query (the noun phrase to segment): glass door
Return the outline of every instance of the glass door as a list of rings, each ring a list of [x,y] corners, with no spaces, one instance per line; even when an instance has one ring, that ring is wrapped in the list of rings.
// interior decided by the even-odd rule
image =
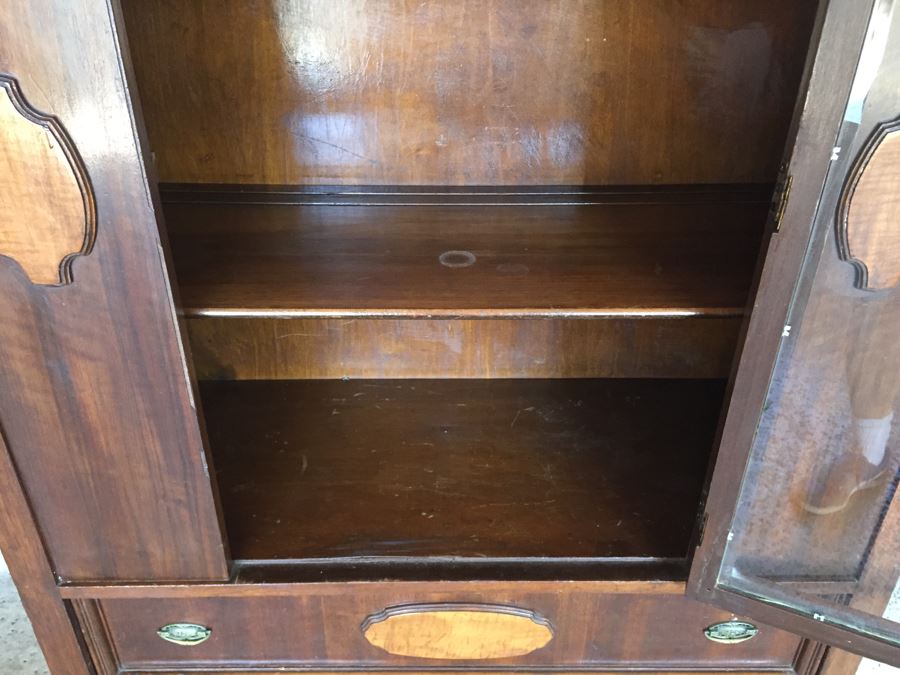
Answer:
[[[708,522],[692,569],[692,593],[717,605],[900,666],[900,498],[896,497],[900,463],[900,35],[900,11],[895,0],[878,0],[862,20],[858,6],[854,15],[841,2],[832,2],[826,17],[807,105],[841,105],[843,117],[830,127],[821,122],[814,134],[802,120],[791,164],[796,168],[816,143],[834,142],[817,196],[806,172],[787,177],[785,189],[796,192],[787,199],[815,204],[812,230],[788,214],[772,239],[736,380],[707,506]],[[851,34],[858,23],[865,35],[854,48],[833,36]],[[853,58],[842,92],[840,67]],[[767,344],[773,345],[774,367],[765,367]],[[778,306],[783,300],[785,322],[779,321]],[[824,70],[834,63],[830,83]]]

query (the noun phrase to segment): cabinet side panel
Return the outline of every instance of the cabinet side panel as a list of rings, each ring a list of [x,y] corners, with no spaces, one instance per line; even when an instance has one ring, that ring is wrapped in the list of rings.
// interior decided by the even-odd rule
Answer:
[[[35,526],[27,500],[19,484],[0,429],[0,513],[4,514],[0,522],[0,547],[48,666],[55,675],[89,675],[89,670],[65,606],[50,570],[43,545]]]
[[[0,30],[0,71],[14,78],[31,107],[59,121],[81,159],[96,209],[96,237],[91,252],[72,261],[71,284],[55,286],[35,284],[15,259],[0,257],[0,401],[0,420],[17,473],[28,495],[56,575],[64,579],[220,579],[228,572],[199,423],[176,324],[158,228],[140,152],[111,9],[107,2],[23,0],[5,3]],[[16,204],[4,202],[3,209],[16,210]]]

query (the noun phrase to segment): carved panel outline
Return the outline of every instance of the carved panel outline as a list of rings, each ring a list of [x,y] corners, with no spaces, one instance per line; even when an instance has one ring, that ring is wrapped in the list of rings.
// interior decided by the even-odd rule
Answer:
[[[866,261],[856,256],[851,242],[850,219],[854,197],[873,159],[886,140],[893,134],[900,134],[900,116],[895,119],[880,123],[870,135],[852,166],[840,197],[836,222],[836,239],[839,259],[852,265],[855,271],[854,286],[860,290],[871,291],[878,291],[883,289],[870,287],[870,271]]]
[[[68,133],[56,117],[39,111],[27,101],[16,78],[0,71],[0,105],[4,95],[15,112],[27,123],[41,128],[48,141],[48,148],[42,148],[46,159],[61,153],[66,167],[57,166],[58,175],[42,175],[24,176],[16,172],[23,169],[24,162],[17,162],[19,147],[6,147],[6,161],[0,153],[0,180],[5,167],[10,184],[31,178],[33,183],[8,196],[10,210],[4,231],[0,220],[0,256],[14,260],[25,272],[33,284],[61,287],[72,282],[72,263],[76,257],[89,255],[95,242],[97,217],[94,194],[85,165]],[[32,190],[38,194],[28,193],[31,200],[41,196],[47,201],[43,211],[47,213],[68,201],[74,216],[75,207],[71,205],[79,199],[73,194],[76,187],[80,194],[79,223],[63,229],[59,223],[30,221],[21,211],[29,211],[27,204],[21,209],[20,199],[25,191]],[[70,174],[72,195],[57,194],[50,190],[38,193],[41,188],[58,187],[66,168]],[[33,231],[39,232],[43,238],[31,236]],[[15,131],[8,131],[7,140],[15,135]],[[24,166],[25,174],[29,173],[30,166]],[[50,249],[41,245],[50,242]],[[15,124],[7,124],[9,129]]]

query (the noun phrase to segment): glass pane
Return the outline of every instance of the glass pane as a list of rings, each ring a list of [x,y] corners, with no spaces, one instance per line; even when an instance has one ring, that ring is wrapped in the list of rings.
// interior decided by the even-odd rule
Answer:
[[[745,477],[717,583],[736,592],[900,645],[900,498],[895,498],[900,462],[900,251],[900,14],[889,0],[881,0],[875,10],[820,207],[807,258]]]

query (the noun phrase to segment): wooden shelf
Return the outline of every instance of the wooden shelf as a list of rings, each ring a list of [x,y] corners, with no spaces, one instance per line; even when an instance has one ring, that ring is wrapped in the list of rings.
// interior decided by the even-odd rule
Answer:
[[[428,316],[491,317],[528,316],[735,316],[743,313],[768,204],[766,187],[566,192],[560,189],[511,193],[398,191],[329,193],[326,189],[301,193],[263,191],[167,190],[165,209],[185,313],[189,316],[418,317]],[[440,258],[449,251],[467,251],[475,258],[470,266],[447,267]],[[451,264],[465,264],[469,255],[449,254]]]
[[[683,559],[687,553],[724,389],[719,380],[576,380],[460,380],[242,381],[202,382],[201,392],[233,557],[242,561],[334,559],[374,556],[431,558],[447,556],[481,560],[531,557],[662,560]]]

